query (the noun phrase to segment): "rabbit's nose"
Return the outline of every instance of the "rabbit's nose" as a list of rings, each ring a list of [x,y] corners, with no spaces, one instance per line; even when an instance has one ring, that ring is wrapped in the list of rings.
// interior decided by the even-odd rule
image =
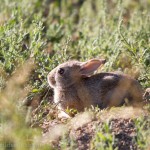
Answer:
[[[50,73],[47,75],[47,79],[50,80],[52,77]]]
[[[47,76],[47,79],[50,80],[55,80],[55,79],[54,75],[53,75],[49,73]]]

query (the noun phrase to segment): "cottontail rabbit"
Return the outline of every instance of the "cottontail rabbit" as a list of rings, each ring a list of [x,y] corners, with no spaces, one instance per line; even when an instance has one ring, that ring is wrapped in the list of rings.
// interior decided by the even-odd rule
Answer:
[[[140,85],[137,81],[126,75],[117,73],[100,73],[93,75],[92,75],[94,71],[98,69],[98,67],[105,63],[105,59],[93,59],[86,62],[73,61],[69,61],[65,63],[61,64],[51,71],[48,75],[48,82],[50,86],[54,89],[54,102],[59,104],[59,107],[64,110],[68,108],[72,108],[77,110],[80,111],[84,110],[85,107],[89,108],[92,104],[93,106],[97,106],[100,108],[104,108],[114,106],[119,106],[123,104],[127,99],[130,104],[131,104],[135,105],[142,101],[142,92],[143,92]]]

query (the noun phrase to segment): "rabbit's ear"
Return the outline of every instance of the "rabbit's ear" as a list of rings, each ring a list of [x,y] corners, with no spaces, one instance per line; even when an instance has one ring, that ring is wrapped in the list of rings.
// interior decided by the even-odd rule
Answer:
[[[90,60],[81,64],[81,68],[80,71],[81,75],[88,76],[92,74],[93,72],[97,70],[99,66],[105,63],[107,61],[104,59],[94,59]]]

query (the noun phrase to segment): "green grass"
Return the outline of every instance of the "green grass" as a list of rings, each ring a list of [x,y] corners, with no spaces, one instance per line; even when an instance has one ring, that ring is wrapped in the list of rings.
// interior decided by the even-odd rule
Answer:
[[[106,58],[107,62],[102,69],[102,71],[121,71],[135,77],[140,82],[144,89],[150,86],[150,1],[143,0],[135,1],[127,1],[89,0],[82,2],[78,0],[73,1],[57,0],[50,3],[50,0],[24,0],[14,0],[10,1],[4,0],[0,0],[1,3],[0,8],[0,93],[0,149],[15,149],[19,150],[21,145],[22,149],[36,149],[37,144],[35,138],[41,136],[41,132],[39,128],[31,128],[30,125],[38,125],[43,122],[43,118],[52,119],[57,118],[53,114],[55,106],[48,101],[52,95],[52,90],[48,87],[47,78],[47,74],[59,64],[70,59],[75,59],[83,61],[93,58]],[[136,122],[138,133],[136,143],[140,149],[146,149],[145,144],[147,139],[145,139],[147,133],[141,127],[142,119]],[[112,149],[112,142],[114,137],[110,134],[103,139],[103,135],[102,131],[98,131],[93,143],[95,147],[101,143],[105,145],[107,140],[108,149]],[[41,145],[40,149],[50,149],[50,145]],[[24,106],[23,104],[31,105],[33,108],[37,107],[36,111],[29,107]],[[52,111],[48,117],[45,110]],[[62,148],[66,146],[62,141]],[[108,128],[106,135],[110,132]]]
[[[116,148],[113,147],[115,142],[115,138],[113,134],[111,132],[110,126],[108,122],[107,122],[102,125],[98,127],[98,131],[96,131],[96,133],[95,137],[94,137],[91,145],[91,149],[95,149],[108,150],[112,150]]]

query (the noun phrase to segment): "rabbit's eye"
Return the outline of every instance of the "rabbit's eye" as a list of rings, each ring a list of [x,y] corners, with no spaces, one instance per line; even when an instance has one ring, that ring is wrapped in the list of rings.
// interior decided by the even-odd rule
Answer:
[[[64,72],[64,69],[63,68],[59,68],[58,72],[61,76]]]

